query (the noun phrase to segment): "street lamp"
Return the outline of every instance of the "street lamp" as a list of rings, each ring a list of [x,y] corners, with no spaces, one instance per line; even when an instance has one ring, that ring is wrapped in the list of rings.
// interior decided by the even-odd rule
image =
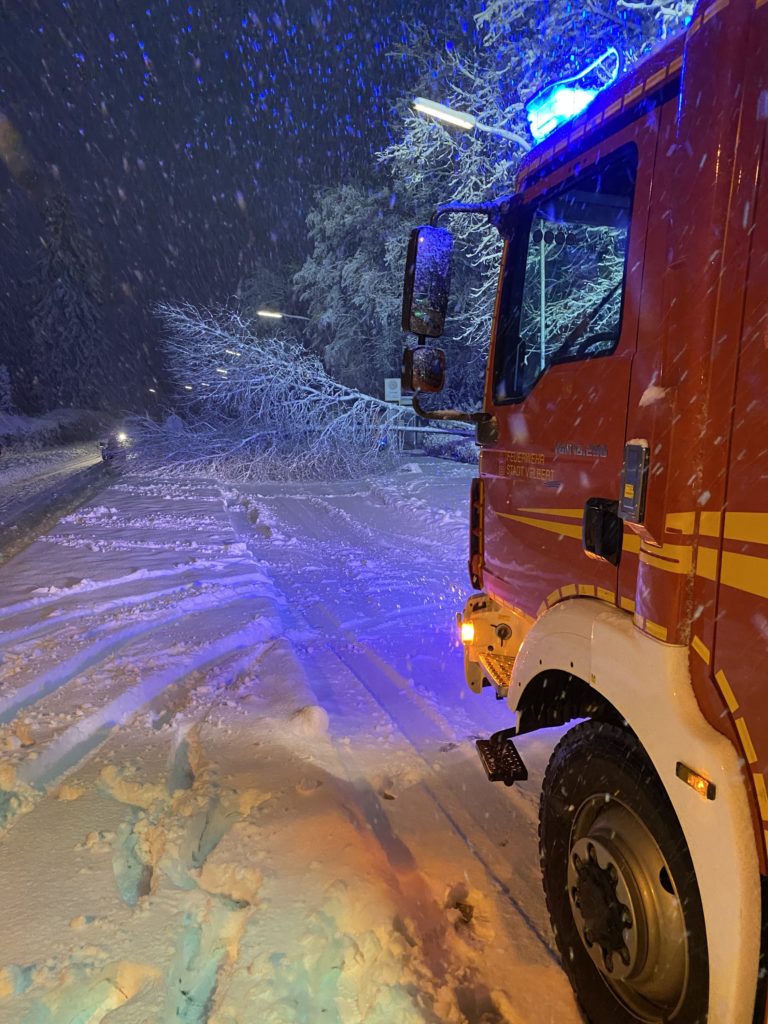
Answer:
[[[417,97],[412,101],[413,110],[447,125],[467,131],[474,130],[498,136],[521,146],[527,150],[530,149],[530,142],[524,137],[515,133],[499,127],[491,126],[481,123],[474,115],[463,112],[455,111],[444,104],[421,97]]]
[[[256,311],[257,315],[263,318],[274,319],[280,320],[285,318],[290,319],[296,319],[308,321],[312,318],[309,317],[295,314],[290,314],[279,311],[260,309]]]

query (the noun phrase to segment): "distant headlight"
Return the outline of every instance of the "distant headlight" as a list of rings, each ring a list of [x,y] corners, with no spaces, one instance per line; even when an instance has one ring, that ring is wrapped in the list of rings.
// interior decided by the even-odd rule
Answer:
[[[128,435],[124,432],[119,432],[117,435],[117,440],[122,443],[126,442],[128,439]]]

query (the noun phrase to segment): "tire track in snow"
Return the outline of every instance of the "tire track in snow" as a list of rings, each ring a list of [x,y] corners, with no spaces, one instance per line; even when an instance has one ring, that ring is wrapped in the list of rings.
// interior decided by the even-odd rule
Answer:
[[[259,623],[253,623],[206,645],[202,650],[181,658],[179,663],[144,678],[141,682],[126,690],[103,707],[68,728],[53,740],[35,760],[25,762],[16,770],[13,789],[0,790],[0,825],[10,823],[18,812],[27,812],[54,783],[95,753],[111,736],[114,730],[122,725],[134,714],[166,690],[196,672],[208,671],[221,662],[246,649],[253,652],[254,659],[258,658],[264,645],[272,639],[273,634],[266,635]]]
[[[143,624],[126,627],[91,645],[66,661],[39,675],[16,691],[0,699],[0,724],[7,724],[21,711],[43,699],[84,673],[105,661],[132,641],[149,635],[191,615],[203,613],[210,610],[211,602],[204,599],[207,595],[195,595],[173,614]],[[241,595],[229,601],[216,603],[218,609],[244,600]],[[203,607],[190,607],[199,604]]]
[[[194,560],[166,569],[152,570],[140,569],[120,577],[112,577],[104,581],[82,580],[71,587],[47,589],[44,594],[0,608],[0,620],[11,617],[32,609],[42,608],[71,598],[80,597],[87,599],[93,592],[120,588],[135,584],[140,585],[145,580],[181,576],[186,573],[197,574],[204,571],[221,569],[224,565],[243,564],[253,564],[250,558],[228,558],[224,560]]]
[[[22,641],[26,641],[60,631],[62,625],[87,618],[95,618],[106,613],[118,615],[125,610],[164,599],[195,587],[198,594],[203,593],[211,594],[219,589],[226,590],[236,585],[244,587],[249,584],[268,582],[267,577],[257,572],[220,577],[202,582],[197,587],[197,581],[131,596],[127,596],[93,605],[81,610],[63,613],[42,622],[1,633],[0,651]]]

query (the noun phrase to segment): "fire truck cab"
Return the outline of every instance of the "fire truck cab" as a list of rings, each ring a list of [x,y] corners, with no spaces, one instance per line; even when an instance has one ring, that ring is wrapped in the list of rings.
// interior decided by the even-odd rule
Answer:
[[[590,1024],[751,1024],[767,1021],[764,957],[768,884],[768,711],[763,693],[768,677],[768,0],[701,0],[686,30],[601,92],[580,115],[559,127],[524,158],[513,194],[481,209],[505,239],[481,414],[474,414],[481,452],[470,500],[470,576],[475,590],[460,617],[468,686],[505,697],[517,723],[478,745],[490,779],[510,783],[526,775],[513,740],[524,732],[574,721],[550,760],[541,797],[540,840],[545,894],[563,964]],[[447,207],[412,235],[406,271],[404,326],[422,336],[408,356],[405,382],[417,390],[438,390],[445,357],[424,341],[441,333],[448,287],[450,236],[435,220],[459,209]]]

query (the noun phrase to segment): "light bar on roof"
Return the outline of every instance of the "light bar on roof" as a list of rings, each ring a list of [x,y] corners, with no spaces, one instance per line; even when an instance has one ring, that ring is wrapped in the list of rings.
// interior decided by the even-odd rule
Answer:
[[[621,59],[617,49],[611,47],[574,76],[559,80],[541,90],[525,104],[531,134],[537,142],[545,138],[561,125],[579,115],[595,98],[599,93],[613,83],[619,75]],[[588,88],[586,80],[591,75],[593,79],[593,86]],[[608,66],[611,61],[615,62],[612,71]]]

